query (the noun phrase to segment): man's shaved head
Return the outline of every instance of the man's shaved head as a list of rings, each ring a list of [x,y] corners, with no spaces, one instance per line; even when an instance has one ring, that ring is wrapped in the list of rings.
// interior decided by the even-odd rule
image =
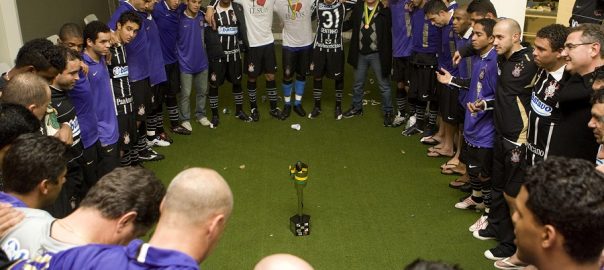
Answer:
[[[0,98],[0,102],[12,103],[21,105],[33,112],[40,121],[44,117],[46,110],[51,98],[51,92],[47,82],[41,77],[33,73],[22,73],[15,76],[9,81]]]
[[[210,217],[217,214],[224,214],[227,218],[230,214],[233,206],[233,196],[229,187],[225,180],[215,170],[200,168],[190,168],[179,173],[173,180],[169,186],[163,203],[162,216],[167,216],[171,221],[173,217],[183,222],[186,220],[193,225],[202,223]]]
[[[268,256],[264,258],[255,266],[254,270],[313,270],[312,266],[301,258],[288,254],[274,254]]]
[[[512,35],[515,34],[521,34],[522,30],[519,24],[516,20],[508,18],[503,19],[499,20],[496,27],[499,26],[506,31],[508,31],[508,33]]]

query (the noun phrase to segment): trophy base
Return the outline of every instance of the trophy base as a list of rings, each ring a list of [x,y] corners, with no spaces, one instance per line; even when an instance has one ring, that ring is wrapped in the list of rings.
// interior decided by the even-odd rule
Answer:
[[[295,236],[305,236],[310,234],[310,217],[311,216],[307,215],[298,216],[300,215],[295,215],[291,217],[290,218],[290,229]]]

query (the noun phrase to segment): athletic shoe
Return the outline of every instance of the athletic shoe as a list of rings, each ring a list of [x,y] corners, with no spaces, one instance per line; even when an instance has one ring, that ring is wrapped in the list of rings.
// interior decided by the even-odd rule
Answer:
[[[183,135],[191,135],[191,131],[183,126],[182,125],[178,125],[170,128],[172,132],[173,133]]]
[[[393,125],[393,119],[392,112],[385,112],[384,115],[384,119],[383,121],[384,127],[392,127]]]
[[[162,140],[167,141],[171,144],[173,143],[173,139],[170,137],[169,137],[167,133],[163,132],[162,131],[159,135],[159,136]]]
[[[473,209],[471,210],[478,209],[484,209],[485,207],[484,203],[482,202],[478,203],[473,200],[472,197],[473,196],[469,196],[461,202],[459,202],[455,204],[455,208],[460,209]]]
[[[437,131],[437,127],[435,125],[431,124],[427,124],[424,129],[422,137],[428,137],[434,135]]]
[[[336,106],[335,109],[334,116],[336,120],[341,120],[343,116],[342,110],[340,106]]]
[[[407,115],[403,115],[399,110],[393,120],[393,127],[397,127],[403,125],[405,122],[407,118]]]
[[[414,123],[414,124],[406,129],[402,132],[402,135],[407,136],[411,136],[417,134],[423,133],[423,130],[419,129],[419,128],[417,124],[418,123]]]
[[[254,122],[258,122],[260,118],[259,111],[258,113],[258,108],[252,108],[251,111],[251,117]]]
[[[159,135],[157,135],[151,138],[148,137],[147,142],[147,146],[149,147],[156,146],[165,147],[170,146],[170,142],[167,141],[162,139]]]
[[[156,161],[163,160],[165,157],[163,155],[159,154],[150,148],[146,148],[138,153],[139,157],[139,160],[144,161]]]
[[[415,115],[411,115],[413,116],[408,117],[408,119],[405,125],[405,127],[406,129],[414,125],[417,121],[417,119]]]
[[[473,232],[485,229],[487,227],[488,223],[488,216],[485,214],[484,214],[479,217],[479,218],[474,224],[469,227],[469,231],[472,232]]]
[[[245,122],[250,122],[254,120],[243,111],[238,111],[235,115],[236,118]]]
[[[189,121],[183,121],[181,124],[181,126],[188,130],[190,132],[192,131],[192,127]]]
[[[303,108],[301,104],[297,105],[295,105],[294,108],[294,113],[295,111],[297,115],[298,114],[301,118],[302,117],[306,116],[306,112]]]
[[[319,116],[321,112],[321,109],[318,107],[314,107],[310,114],[308,116],[309,119],[313,119]]]
[[[212,116],[211,125],[210,123],[210,128],[212,128],[213,129],[218,127],[219,123],[219,117],[217,115],[213,115],[215,116]]]
[[[351,118],[357,116],[362,116],[363,114],[363,110],[361,109],[356,109],[353,107],[348,110],[349,111],[344,112],[343,117],[346,118]]]
[[[281,111],[279,108],[273,108],[275,109],[271,109],[269,112],[270,115],[278,119],[281,119],[282,112]]]
[[[496,236],[490,230],[486,229],[486,227],[485,225],[485,228],[479,230],[473,231],[472,235],[477,239],[482,240],[487,240],[496,239]]]
[[[204,116],[204,117],[201,118],[197,120],[202,126],[210,126],[211,124],[211,123],[208,119],[208,118]]]
[[[291,112],[291,105],[287,104],[285,104],[283,110],[277,118],[281,120],[285,120],[286,119],[290,116]],[[272,110],[271,113],[272,115]]]
[[[498,261],[496,260],[501,260],[511,256],[515,253],[514,249],[504,247],[501,244],[496,247],[488,250],[484,252],[485,257],[491,260]]]

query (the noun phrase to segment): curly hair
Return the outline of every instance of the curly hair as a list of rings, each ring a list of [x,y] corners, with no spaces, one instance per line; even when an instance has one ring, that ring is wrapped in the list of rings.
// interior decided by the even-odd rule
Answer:
[[[552,24],[546,26],[542,28],[537,32],[536,37],[546,39],[548,40],[553,51],[560,51],[564,49],[564,44],[568,35],[570,32],[569,28],[563,25],[559,24]]]

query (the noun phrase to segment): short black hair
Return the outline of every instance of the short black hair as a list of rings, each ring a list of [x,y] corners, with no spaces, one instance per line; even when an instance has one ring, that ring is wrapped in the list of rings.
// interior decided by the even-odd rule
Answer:
[[[138,213],[134,224],[137,231],[145,231],[158,221],[160,215],[159,210],[161,201],[165,195],[166,189],[153,172],[147,169],[135,167],[124,167],[122,168],[117,168],[102,177],[90,190],[86,196],[81,202],[80,207],[87,207],[96,209],[105,217],[111,219],[117,218],[131,211]]]
[[[441,0],[431,0],[426,3],[423,8],[425,14],[437,14],[441,11],[447,11],[447,7],[443,1]]]
[[[404,270],[458,270],[462,269],[455,265],[452,266],[441,262],[429,261],[421,259],[420,260],[419,258],[414,261],[405,267]]]
[[[582,159],[573,159],[562,157],[549,157],[548,159],[527,170],[524,186],[528,192],[528,199],[525,205],[533,214],[538,223],[551,225],[564,236],[564,248],[567,254],[574,260],[580,263],[593,262],[598,260],[604,247],[604,174],[596,170],[593,163]]]
[[[492,19],[487,18],[483,18],[476,21],[475,20],[475,24],[479,24],[482,25],[484,30],[488,37],[494,36],[493,35],[493,31],[495,24],[496,26],[496,21]]]
[[[94,43],[98,37],[99,32],[100,33],[110,33],[111,31],[109,27],[106,24],[99,21],[92,21],[85,26],[83,35],[84,43],[86,44],[88,39],[89,39]]]
[[[5,190],[19,194],[26,194],[32,191],[41,182],[45,179],[53,183],[58,183],[58,177],[66,169],[67,155],[67,146],[58,139],[53,136],[46,136],[39,133],[27,133],[19,136],[13,141],[4,158],[2,164],[2,171]]]
[[[132,11],[126,11],[120,15],[117,21],[117,23],[118,23],[123,26],[125,24],[130,21],[136,24],[140,27],[142,26],[142,20],[141,18],[136,12]]]
[[[66,23],[61,26],[61,27],[59,31],[59,38],[62,40],[66,40],[66,39],[74,37],[81,38],[83,37],[83,31],[81,26],[75,23]]]
[[[20,48],[15,61],[15,67],[19,68],[30,65],[34,67],[37,70],[46,70],[53,67],[59,72],[61,72],[65,69],[66,63],[64,56],[60,51],[58,47],[48,40],[43,38],[37,38],[27,42]]]
[[[493,4],[488,0],[474,0],[468,5],[467,10],[468,14],[475,13],[476,13],[482,16],[486,16],[488,14],[486,13],[491,13],[496,17],[497,17],[497,13],[495,8]]]
[[[546,26],[542,28],[537,32],[536,37],[546,39],[548,40],[553,51],[560,51],[564,49],[564,45],[567,37],[570,32],[569,28],[563,25],[559,24],[552,24]]]
[[[0,124],[0,149],[12,143],[19,135],[27,133],[40,132],[40,122],[31,112],[21,105],[10,103],[0,103]]]

